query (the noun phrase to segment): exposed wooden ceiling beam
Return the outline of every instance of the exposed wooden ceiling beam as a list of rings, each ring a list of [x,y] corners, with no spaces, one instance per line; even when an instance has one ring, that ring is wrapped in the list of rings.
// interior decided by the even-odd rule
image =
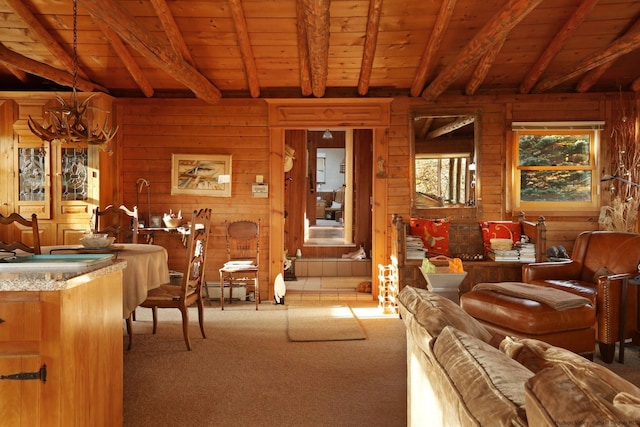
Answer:
[[[371,74],[376,50],[380,18],[383,0],[370,0],[367,26],[366,30],[364,47],[358,84],[358,91],[359,95],[366,95],[369,88]]]
[[[504,45],[506,38],[503,38],[495,43],[480,60],[468,82],[465,89],[465,94],[470,96],[474,95],[486,77],[498,54]]]
[[[22,70],[16,68],[12,66],[5,64],[5,67],[19,80],[23,83],[27,83],[28,82],[28,78],[27,73],[26,73]]]
[[[47,30],[25,5],[22,0],[5,0],[5,3],[27,24],[29,33],[33,34],[33,37],[41,42],[62,64],[66,68],[71,71],[74,69],[73,57],[69,55],[67,51],[55,40]],[[78,67],[78,75],[87,80],[87,74]]]
[[[428,117],[424,119],[424,122],[420,129],[418,133],[418,139],[422,140],[423,138],[424,140],[434,120],[434,117]]]
[[[151,98],[154,94],[154,89],[134,59],[131,54],[118,35],[101,21],[93,20],[100,29],[107,39],[116,53],[119,57],[142,92],[145,96]]]
[[[422,97],[430,101],[434,99],[441,94],[471,66],[477,62],[491,47],[496,41],[504,37],[529,13],[543,0],[510,0],[476,35],[462,50],[453,62],[440,73],[422,93]]]
[[[171,49],[166,49],[159,40],[146,30],[138,25],[134,19],[116,2],[109,0],[77,0],[81,5],[97,20],[112,28],[118,35],[142,55],[177,81],[189,88],[199,98],[209,103],[218,103],[221,98],[221,92],[204,76]]]
[[[165,0],[150,0],[153,6],[170,43],[177,54],[183,56],[181,57],[196,69],[196,66],[191,54],[175,20],[174,17]]]
[[[595,6],[598,0],[583,0],[582,2],[556,35],[548,46],[528,72],[520,87],[520,93],[524,94],[529,93],[549,65],[552,60],[562,48],[567,40],[577,29],[584,21],[586,17]]]
[[[454,131],[470,124],[475,121],[475,116],[465,116],[455,120],[452,122],[435,129],[429,132],[426,137],[427,140],[434,139],[443,135],[450,133]]]
[[[577,64],[569,71],[565,74],[553,76],[543,80],[534,88],[533,93],[541,93],[595,68],[600,66],[636,49],[640,48],[640,30],[627,34],[616,40],[607,47],[593,54],[586,58],[579,60]]]
[[[250,41],[243,8],[240,0],[229,0],[229,3],[235,27],[241,53],[244,63],[251,96],[255,98],[260,97],[260,87],[257,69]]]
[[[578,83],[576,87],[577,92],[583,93],[589,90],[606,72],[608,70],[613,66],[615,61],[610,61],[598,67],[587,72]],[[634,23],[624,31],[619,34],[618,38],[622,37],[626,33],[637,31],[640,29],[640,19],[636,19]]]
[[[328,66],[329,34],[330,19],[329,12],[330,0],[303,0],[304,17],[308,43],[311,74],[312,91],[314,96],[319,97],[323,97],[326,89]]]
[[[69,73],[31,59],[14,52],[0,44],[0,62],[8,67],[14,67],[25,72],[42,77],[46,79],[64,86],[73,87],[73,75]],[[107,89],[87,80],[78,77],[76,87],[82,91],[90,92],[95,91],[100,91],[108,93]]]
[[[428,74],[431,72],[435,55],[438,51],[447,29],[456,4],[457,0],[444,0],[439,11],[434,27],[424,51],[415,77],[410,91],[411,95],[415,97],[419,96],[425,86]]]
[[[309,57],[309,49],[308,45],[304,15],[304,0],[296,0],[296,21],[298,53],[299,58],[300,80],[301,91],[303,96],[308,96],[312,94],[311,77]]]
[[[631,86],[630,86],[633,91],[636,92],[640,91],[640,77],[637,77],[631,84]]]

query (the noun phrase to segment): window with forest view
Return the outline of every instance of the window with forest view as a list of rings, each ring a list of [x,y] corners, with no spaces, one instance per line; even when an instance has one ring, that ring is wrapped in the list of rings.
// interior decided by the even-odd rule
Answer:
[[[597,176],[594,155],[598,133],[593,130],[578,129],[574,130],[551,129],[547,130],[519,130],[515,132],[515,150],[514,174],[516,207],[532,209],[546,207],[555,209],[596,207]]]

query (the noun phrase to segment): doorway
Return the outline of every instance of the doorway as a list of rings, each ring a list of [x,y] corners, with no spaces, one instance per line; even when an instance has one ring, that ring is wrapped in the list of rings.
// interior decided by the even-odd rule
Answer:
[[[353,174],[352,160],[353,156],[353,130],[345,130],[327,129],[323,131],[307,130],[307,155],[310,172],[308,176],[309,183],[306,198],[306,207],[304,237],[304,246],[341,246],[352,247],[354,244],[352,232]]]
[[[282,273],[286,254],[296,254],[296,248],[303,248],[302,234],[296,242],[295,217],[289,214],[291,198],[287,195],[294,188],[306,186],[305,170],[298,181],[294,179],[285,162],[285,150],[289,144],[291,134],[300,136],[295,140],[300,140],[303,148],[305,143],[305,130],[312,126],[319,130],[334,126],[346,128],[368,130],[370,143],[367,147],[371,158],[368,162],[372,172],[362,184],[369,184],[373,197],[366,201],[371,222],[367,233],[370,237],[375,229],[375,239],[371,244],[371,273],[373,278],[377,272],[377,264],[388,264],[388,243],[389,215],[387,202],[388,192],[387,182],[389,175],[388,155],[389,147],[389,133],[392,98],[343,98],[341,99],[267,99],[271,148],[270,153],[270,176],[273,182],[269,196],[271,211],[269,222],[269,280],[272,284],[277,275]],[[305,151],[297,151],[293,164],[297,163]],[[372,297],[377,299],[377,289],[374,285]],[[269,297],[273,298],[273,286],[269,286]],[[357,133],[354,140],[358,140]]]
[[[296,160],[292,169],[286,173],[285,204],[286,218],[285,246],[290,254],[300,249],[306,258],[338,258],[361,247],[369,254],[371,249],[372,235],[371,207],[372,195],[372,129],[337,129],[333,128],[323,130],[285,131],[285,143],[296,151]],[[324,138],[329,130],[332,138]]]

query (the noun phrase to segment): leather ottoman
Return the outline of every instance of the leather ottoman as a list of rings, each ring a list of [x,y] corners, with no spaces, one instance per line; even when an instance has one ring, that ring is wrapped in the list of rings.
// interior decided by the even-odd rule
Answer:
[[[592,360],[595,349],[595,307],[591,304],[564,310],[557,310],[543,303],[524,298],[501,294],[496,292],[484,290],[474,290],[462,295],[460,299],[460,305],[469,314],[478,320],[488,329],[494,333],[505,336],[514,336],[522,338],[534,338],[548,343],[583,355]]]

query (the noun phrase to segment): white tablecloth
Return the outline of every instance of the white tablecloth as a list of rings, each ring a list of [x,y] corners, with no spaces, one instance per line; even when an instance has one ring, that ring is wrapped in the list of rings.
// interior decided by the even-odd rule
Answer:
[[[139,244],[116,244],[116,248],[122,248],[117,251],[117,259],[127,261],[127,265],[123,272],[123,318],[127,318],[136,307],[146,299],[148,290],[158,287],[162,284],[169,283],[168,254],[165,248],[157,245]],[[77,245],[66,245],[62,246],[45,246],[41,248],[43,254],[48,254],[51,250],[79,248]]]

